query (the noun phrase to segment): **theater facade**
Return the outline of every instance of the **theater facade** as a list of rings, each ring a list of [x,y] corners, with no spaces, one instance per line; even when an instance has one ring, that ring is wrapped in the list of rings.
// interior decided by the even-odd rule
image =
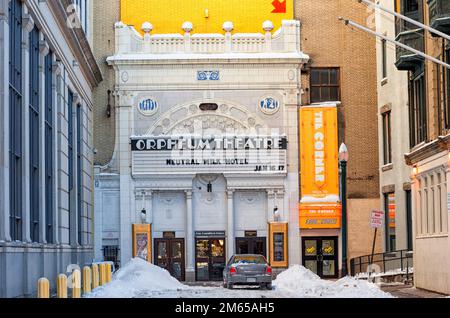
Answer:
[[[170,271],[179,280],[221,280],[225,263],[234,253],[254,253],[266,255],[274,268],[286,268],[289,264],[300,263],[300,245],[298,208],[299,186],[298,110],[300,97],[301,70],[309,58],[300,48],[300,22],[293,20],[284,20],[276,25],[271,20],[260,24],[260,33],[238,33],[232,21],[224,21],[221,33],[195,33],[195,24],[187,20],[179,26],[180,33],[154,34],[156,27],[145,21],[139,29],[121,22],[115,23],[116,51],[106,60],[115,72],[116,145],[113,159],[107,166],[97,167],[95,176],[96,258],[104,258],[106,249],[115,246],[121,265],[134,257],[141,257]]]

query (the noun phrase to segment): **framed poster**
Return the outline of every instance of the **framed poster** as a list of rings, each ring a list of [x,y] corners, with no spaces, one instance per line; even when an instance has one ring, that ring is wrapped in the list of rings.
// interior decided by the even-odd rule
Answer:
[[[286,268],[289,266],[288,257],[288,223],[270,223],[269,225],[270,235],[269,239],[270,257],[270,263],[272,267],[277,268]]]
[[[151,262],[152,249],[151,241],[152,243],[151,232],[151,224],[133,224],[132,228],[133,240],[133,258],[140,258],[149,262]]]

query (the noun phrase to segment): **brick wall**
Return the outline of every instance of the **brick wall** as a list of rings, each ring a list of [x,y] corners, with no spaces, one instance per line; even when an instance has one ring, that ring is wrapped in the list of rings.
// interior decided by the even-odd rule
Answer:
[[[111,104],[112,106],[111,117],[107,117],[108,90],[114,91],[114,71],[106,63],[106,58],[114,54],[115,39],[114,26],[115,22],[120,21],[120,0],[93,0],[93,9],[95,13],[95,19],[93,27],[94,54],[104,77],[103,82],[98,86],[94,92],[94,101],[95,105],[94,112],[94,146],[97,150],[94,160],[94,164],[99,165],[105,165],[110,161],[114,150],[115,140],[115,122],[114,99],[111,95]]]
[[[348,166],[349,179],[348,186],[349,198],[379,198],[378,143],[377,114],[376,51],[375,38],[363,32],[344,26],[342,22],[338,21],[338,17],[347,18],[361,24],[366,25],[374,19],[364,5],[352,0],[321,1],[297,0],[295,6],[295,18],[300,20],[301,24],[302,50],[311,56],[311,67],[340,67],[341,73],[341,97],[342,105],[339,110],[339,129],[340,141],[345,141],[349,149],[350,159]],[[302,100],[304,104],[308,103],[309,87],[309,77],[306,72],[303,79],[305,94]]]

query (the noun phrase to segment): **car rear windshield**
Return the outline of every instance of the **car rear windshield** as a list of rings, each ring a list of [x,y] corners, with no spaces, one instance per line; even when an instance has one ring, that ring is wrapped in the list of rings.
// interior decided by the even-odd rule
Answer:
[[[235,256],[233,263],[234,265],[239,264],[266,264],[266,261],[264,257],[262,256]]]

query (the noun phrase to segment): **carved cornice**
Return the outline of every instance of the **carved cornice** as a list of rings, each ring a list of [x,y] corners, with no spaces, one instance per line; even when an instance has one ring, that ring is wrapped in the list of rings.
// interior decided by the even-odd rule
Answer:
[[[62,0],[58,1],[45,1],[54,13],[61,30],[65,33],[68,43],[74,51],[77,60],[84,71],[92,87],[97,87],[98,85],[103,79],[101,72],[86,36],[82,28],[71,28],[67,27],[67,22],[68,16],[66,10],[69,6],[73,4],[73,0]]]
[[[411,153],[405,155],[406,164],[411,166],[417,164],[417,163],[426,159],[441,152],[450,150],[450,134],[439,137],[433,141],[418,147],[419,148],[413,150]]]

